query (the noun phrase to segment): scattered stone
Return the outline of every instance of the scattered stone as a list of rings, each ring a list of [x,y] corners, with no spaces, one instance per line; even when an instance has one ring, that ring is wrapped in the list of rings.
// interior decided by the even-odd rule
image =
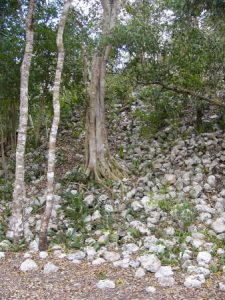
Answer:
[[[188,265],[187,271],[188,273],[195,274],[201,274],[206,278],[208,278],[210,275],[210,270],[207,268],[202,267],[198,267],[190,265],[189,267]]]
[[[157,278],[162,277],[166,277],[173,276],[174,273],[173,272],[171,266],[161,266],[155,274],[156,279]]]
[[[76,251],[78,252],[71,253],[67,255],[67,259],[72,261],[75,260],[80,260],[84,259],[86,255],[85,252],[81,251]]]
[[[166,287],[173,286],[175,283],[175,279],[173,277],[169,276],[164,276],[166,277],[159,277],[158,280],[159,284],[164,287]]]
[[[38,244],[36,240],[32,241],[29,245],[29,250],[33,252],[38,252]]]
[[[136,200],[131,203],[131,208],[135,211],[141,211],[143,208],[142,204],[138,201],[137,202]]]
[[[145,287],[147,288],[145,289],[147,293],[152,294],[154,294],[156,292],[156,288],[152,286],[147,286],[149,287]]]
[[[44,267],[44,274],[46,274],[53,273],[58,271],[59,267],[50,262],[48,262]]]
[[[211,262],[212,257],[210,253],[205,251],[201,251],[203,252],[199,252],[197,256],[197,260],[198,264],[202,266],[203,264],[203,266],[207,264],[209,264],[210,260]]]
[[[220,282],[219,284],[219,288],[220,290],[225,292],[225,283]]]
[[[115,283],[111,280],[107,279],[105,280],[101,280],[96,284],[97,288],[102,289],[114,289],[115,287]]]
[[[210,175],[207,179],[207,183],[213,188],[215,187],[216,183],[216,177],[214,175]]]
[[[164,178],[166,179],[164,180],[170,184],[175,184],[176,180],[176,175],[172,174],[165,174]]]
[[[101,265],[101,264],[106,262],[105,259],[101,258],[98,258],[92,261],[92,265]]]
[[[175,233],[175,229],[172,227],[167,227],[165,230],[166,234],[170,236],[173,236]]]
[[[7,251],[9,251],[12,245],[10,241],[6,240],[4,240],[0,242],[0,250]]]
[[[98,220],[101,219],[101,215],[99,211],[100,210],[96,210],[93,214],[92,217],[92,221]]]
[[[145,276],[145,272],[143,268],[139,267],[136,271],[135,273],[135,277],[137,278],[141,278],[141,277]]]
[[[5,258],[5,253],[4,252],[0,252],[0,260]]]
[[[104,253],[104,257],[107,261],[111,262],[118,261],[120,258],[120,254],[112,251],[105,251]]]
[[[156,255],[152,254],[148,254],[139,257],[139,261],[141,262],[142,267],[148,271],[156,273],[161,266],[161,263],[159,259],[158,259]]]
[[[84,198],[84,203],[85,201],[86,205],[91,206],[92,206],[92,205],[94,201],[94,196],[95,195],[91,194],[89,195]]]
[[[44,259],[48,257],[48,253],[46,251],[43,251],[39,252],[39,257],[42,259]]]
[[[225,232],[225,218],[221,217],[222,218],[217,218],[212,224],[212,226],[213,230],[217,233],[221,233]]]
[[[130,244],[125,244],[123,248],[125,252],[126,251],[131,254],[132,253],[134,253],[138,251],[139,249],[139,248],[136,244],[132,243],[128,243]]]
[[[23,272],[34,270],[38,268],[38,267],[35,261],[29,258],[27,259],[21,264],[20,269]]]
[[[202,284],[205,280],[204,281],[204,276],[198,275],[191,275],[187,277],[186,278],[184,284],[186,287],[191,288],[200,288]]]

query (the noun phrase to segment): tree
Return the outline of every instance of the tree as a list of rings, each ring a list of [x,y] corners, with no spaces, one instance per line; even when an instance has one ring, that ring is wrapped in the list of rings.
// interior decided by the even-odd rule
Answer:
[[[105,88],[106,66],[112,45],[107,42],[107,38],[109,38],[115,26],[115,22],[120,8],[120,0],[116,0],[112,1],[108,0],[101,0],[101,3],[103,10],[102,31],[100,41],[92,60],[91,75],[90,82],[88,86],[88,92],[90,100],[89,104],[89,108],[87,112],[86,127],[86,163],[85,168],[87,176],[93,176],[97,181],[101,181],[102,178],[114,179],[123,176],[122,170],[113,157],[111,156],[108,144],[105,122],[105,105],[104,101],[105,95]]]
[[[12,217],[10,225],[13,232],[13,238],[15,243],[18,243],[20,239],[23,235],[23,216],[22,207],[25,200],[26,194],[24,179],[25,168],[24,167],[24,159],[26,142],[27,134],[28,112],[28,88],[30,68],[33,49],[33,21],[35,5],[35,0],[30,0],[29,3],[28,13],[26,19],[26,42],[25,51],[21,68],[20,93],[20,111],[19,124],[17,144],[16,153],[16,165],[15,182],[13,196]]]
[[[39,237],[39,248],[41,251],[47,249],[47,233],[48,227],[50,220],[53,206],[54,196],[54,172],[55,168],[56,146],[56,142],[58,129],[60,118],[60,103],[59,99],[60,95],[60,86],[62,74],[65,52],[64,54],[63,36],[66,20],[68,13],[72,0],[65,0],[58,28],[57,39],[58,57],[54,83],[53,88],[53,103],[54,115],[50,134],[49,143],[48,161],[47,180],[47,190],[45,211],[43,215],[41,225]]]

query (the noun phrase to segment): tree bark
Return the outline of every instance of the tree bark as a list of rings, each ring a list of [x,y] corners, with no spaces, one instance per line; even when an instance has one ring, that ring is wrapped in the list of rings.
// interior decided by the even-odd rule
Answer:
[[[26,195],[24,179],[24,161],[25,149],[27,134],[28,112],[28,88],[30,68],[33,49],[33,20],[35,5],[35,0],[30,0],[29,3],[28,13],[26,19],[26,40],[25,51],[21,67],[20,92],[20,109],[19,126],[17,143],[16,154],[16,163],[15,182],[13,195],[12,216],[10,227],[13,232],[13,238],[15,243],[18,243],[20,239],[23,235],[23,215],[22,208]]]
[[[4,176],[6,180],[8,176],[7,175],[7,165],[5,156],[4,143],[4,133],[2,127],[1,130],[1,153],[2,167],[4,172]]]
[[[111,155],[108,144],[106,127],[105,124],[105,106],[104,102],[105,94],[105,81],[107,60],[109,56],[111,48],[111,45],[100,45],[93,58],[92,63],[91,77],[88,89],[89,97],[90,99],[89,108],[87,112],[86,127],[86,160],[85,171],[88,176],[93,176],[95,180],[100,181],[104,178],[113,179],[121,178],[125,175],[122,169]],[[110,35],[114,27],[120,4],[120,0],[116,0],[112,1],[108,0],[100,0],[103,8],[103,18],[102,33],[100,42],[105,43],[105,38]]]
[[[44,213],[42,219],[39,237],[39,247],[40,251],[46,250],[48,248],[47,237],[47,232],[51,216],[53,206],[54,202],[54,172],[55,168],[56,146],[56,142],[58,130],[60,119],[60,86],[61,80],[64,61],[64,56],[63,34],[67,17],[72,0],[65,0],[58,28],[57,39],[58,56],[57,65],[53,89],[53,103],[54,115],[50,134],[49,143],[48,161],[47,180],[47,187],[46,204]]]

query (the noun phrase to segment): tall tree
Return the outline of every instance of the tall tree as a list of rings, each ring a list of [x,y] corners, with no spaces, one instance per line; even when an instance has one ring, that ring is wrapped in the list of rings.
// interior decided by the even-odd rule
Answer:
[[[111,156],[108,144],[105,122],[105,105],[104,101],[105,95],[105,86],[106,66],[112,46],[107,41],[115,26],[115,22],[120,8],[120,0],[101,0],[101,3],[103,10],[102,31],[99,45],[98,45],[92,61],[92,66],[90,82],[88,88],[89,97],[90,99],[89,108],[87,112],[86,129],[86,164],[85,169],[88,176],[93,175],[97,181],[101,181],[102,178],[109,178],[114,179],[122,176],[122,171],[112,156]]]
[[[49,145],[48,159],[47,182],[47,186],[46,205],[42,220],[39,237],[39,250],[46,250],[48,246],[47,241],[47,232],[51,216],[53,206],[54,202],[54,172],[55,168],[56,146],[56,142],[58,129],[60,118],[60,86],[61,80],[65,54],[63,42],[63,34],[66,22],[66,20],[72,0],[65,0],[61,16],[59,23],[57,37],[57,44],[58,54],[57,65],[54,83],[53,90],[53,103],[54,115],[50,134]]]
[[[10,226],[13,232],[13,238],[15,243],[18,243],[20,238],[23,236],[23,215],[22,208],[26,195],[25,185],[24,180],[24,172],[25,174],[24,161],[25,149],[27,134],[28,112],[28,89],[29,77],[31,61],[33,50],[33,21],[35,6],[35,0],[30,0],[29,2],[28,13],[26,19],[26,42],[25,51],[21,67],[20,94],[20,111],[19,124],[17,145],[16,154],[16,162],[15,185],[14,187],[13,198],[12,217]]]

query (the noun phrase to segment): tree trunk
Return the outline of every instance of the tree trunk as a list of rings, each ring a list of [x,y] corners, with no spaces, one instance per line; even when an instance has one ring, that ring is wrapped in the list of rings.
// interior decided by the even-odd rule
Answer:
[[[48,161],[47,180],[47,188],[46,205],[44,215],[43,214],[41,225],[39,237],[39,247],[40,251],[46,250],[48,248],[47,239],[47,232],[51,216],[53,206],[54,202],[54,172],[55,168],[56,146],[56,142],[58,129],[60,118],[60,102],[59,98],[60,94],[60,86],[63,67],[64,59],[64,55],[63,34],[68,13],[72,0],[65,0],[59,24],[57,36],[57,41],[58,55],[57,66],[54,83],[53,90],[53,103],[54,115],[50,134],[49,143]]]
[[[89,108],[87,112],[86,129],[86,163],[85,168],[87,176],[93,176],[97,181],[101,181],[102,178],[115,179],[124,177],[124,173],[122,169],[111,155],[109,149],[105,124],[105,107],[104,103],[105,93],[105,85],[106,65],[112,45],[105,45],[107,46],[102,46],[97,49],[92,61],[92,65],[91,78],[88,90],[90,101]],[[108,0],[100,0],[103,8],[103,21],[102,36],[101,43],[109,35],[114,27],[120,4],[120,0],[116,0],[112,1]]]
[[[1,130],[1,153],[2,167],[4,172],[4,176],[6,180],[8,176],[7,175],[7,165],[5,156],[4,143],[4,133],[2,127]]]
[[[27,134],[28,112],[28,87],[30,67],[33,49],[33,19],[35,4],[35,0],[30,0],[29,5],[28,12],[26,20],[26,43],[24,56],[21,67],[20,94],[20,109],[19,126],[17,143],[16,154],[16,165],[15,182],[13,196],[12,217],[10,226],[13,232],[13,238],[15,243],[18,243],[20,239],[23,235],[23,218],[22,207],[25,199],[25,195],[24,170],[24,160],[26,140]]]

